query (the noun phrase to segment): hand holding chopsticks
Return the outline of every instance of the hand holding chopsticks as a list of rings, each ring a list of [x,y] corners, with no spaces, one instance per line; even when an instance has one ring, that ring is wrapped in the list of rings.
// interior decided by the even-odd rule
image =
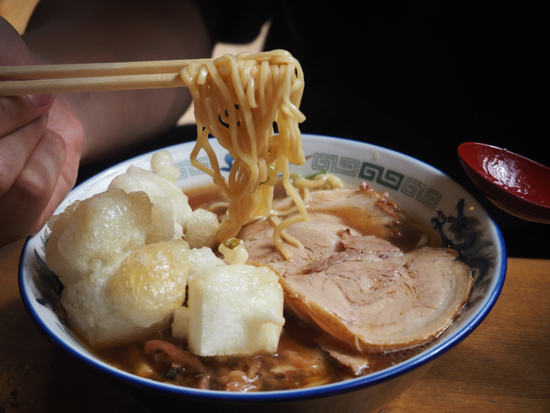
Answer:
[[[182,68],[193,62],[203,63],[208,59],[199,59],[197,60],[178,60],[139,62],[54,65],[8,66],[0,66],[0,96],[9,96],[56,93],[119,90],[180,87],[186,87],[179,73]]]

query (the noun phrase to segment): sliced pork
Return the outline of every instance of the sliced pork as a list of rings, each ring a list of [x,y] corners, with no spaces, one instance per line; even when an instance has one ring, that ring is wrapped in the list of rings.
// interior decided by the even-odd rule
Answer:
[[[287,230],[304,245],[303,249],[290,247],[294,255],[292,260],[286,261],[275,249],[272,239],[272,225],[268,222],[251,224],[244,228],[239,237],[245,241],[250,260],[269,265],[279,273],[281,283],[285,292],[285,304],[302,319],[314,323],[331,336],[344,342],[361,352],[371,353],[401,349],[420,344],[440,334],[460,312],[468,298],[471,284],[471,274],[468,266],[457,259],[457,254],[452,250],[426,247],[405,253],[393,244],[377,236],[361,234],[352,228],[340,217],[322,213],[311,213],[309,222],[291,225]]]
[[[315,339],[320,348],[326,352],[335,360],[348,369],[354,375],[360,375],[366,371],[370,367],[371,361],[370,359],[371,355],[359,352],[341,341],[328,336],[321,336]]]
[[[309,213],[309,221],[295,224],[287,228],[289,235],[295,237],[303,244],[304,248],[298,248],[291,245],[287,245],[293,255],[293,260],[286,260],[275,247],[273,240],[273,225],[269,220],[265,220],[245,226],[239,234],[239,238],[244,240],[251,260],[270,265],[280,273],[289,274],[301,274],[306,268],[330,258],[335,253],[343,250],[339,233],[350,229],[341,218],[326,214]],[[359,235],[358,231],[353,231],[354,234]]]
[[[446,328],[460,311],[468,298],[471,280],[470,269],[456,258],[456,253],[445,249],[424,248],[405,254],[401,252],[386,241],[372,236],[352,237],[342,232],[342,243],[345,249],[301,274],[283,274],[282,281],[289,305],[301,318],[309,318],[330,335],[346,342],[362,352],[378,352],[405,348],[420,344],[436,336]]]
[[[358,189],[346,189],[319,190],[311,192],[311,197],[307,206],[308,212],[321,212],[339,216],[348,225],[365,234],[375,235],[388,240],[395,230],[394,226],[400,223],[402,217],[400,208],[394,203],[388,199],[386,195],[372,190],[365,184]],[[287,197],[274,202],[274,209],[285,209],[293,202]]]

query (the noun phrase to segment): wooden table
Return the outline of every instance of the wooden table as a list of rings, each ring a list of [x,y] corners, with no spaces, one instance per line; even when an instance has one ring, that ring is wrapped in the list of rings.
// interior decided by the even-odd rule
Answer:
[[[427,375],[401,396],[382,409],[382,413],[397,413],[532,412],[550,412],[550,298],[550,260],[537,260],[510,258],[508,264],[508,273],[503,291],[493,310],[479,328],[468,338],[441,358]],[[0,248],[0,413],[49,412],[146,412],[130,398],[98,377],[63,353],[39,332],[27,314],[19,296],[17,281],[17,267],[23,241]]]

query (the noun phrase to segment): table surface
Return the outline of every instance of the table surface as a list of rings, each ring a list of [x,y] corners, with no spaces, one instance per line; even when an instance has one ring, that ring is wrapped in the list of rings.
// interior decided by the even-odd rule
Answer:
[[[492,311],[485,320],[468,338],[443,356],[427,374],[407,391],[382,409],[383,413],[462,412],[550,412],[550,302],[547,298],[550,292],[550,260],[509,258],[506,282],[500,297]],[[98,377],[65,354],[39,332],[26,312],[19,295],[17,280],[17,268],[23,241],[0,248],[0,413],[15,412],[21,413],[50,411],[63,412],[133,412],[146,413],[131,398]]]

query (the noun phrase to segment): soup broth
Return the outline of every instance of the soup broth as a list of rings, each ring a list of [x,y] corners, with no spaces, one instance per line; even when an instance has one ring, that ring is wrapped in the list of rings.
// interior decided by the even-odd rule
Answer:
[[[275,354],[246,357],[199,357],[187,354],[202,363],[206,373],[197,372],[183,361],[173,359],[163,352],[158,351],[151,355],[146,354],[145,349],[147,342],[143,341],[112,348],[93,351],[104,361],[117,368],[136,375],[161,382],[188,387],[213,390],[245,392],[250,391],[266,391],[298,389],[333,383],[353,378],[358,376],[334,360],[325,352],[319,349],[316,339],[323,335],[319,330],[303,322],[292,314],[285,314],[286,321],[279,344],[278,350]],[[363,371],[359,375],[367,375],[395,365],[421,352],[426,347],[425,345],[405,350],[367,355]],[[163,340],[185,352],[185,344],[174,340],[169,331],[158,332],[151,340]]]

